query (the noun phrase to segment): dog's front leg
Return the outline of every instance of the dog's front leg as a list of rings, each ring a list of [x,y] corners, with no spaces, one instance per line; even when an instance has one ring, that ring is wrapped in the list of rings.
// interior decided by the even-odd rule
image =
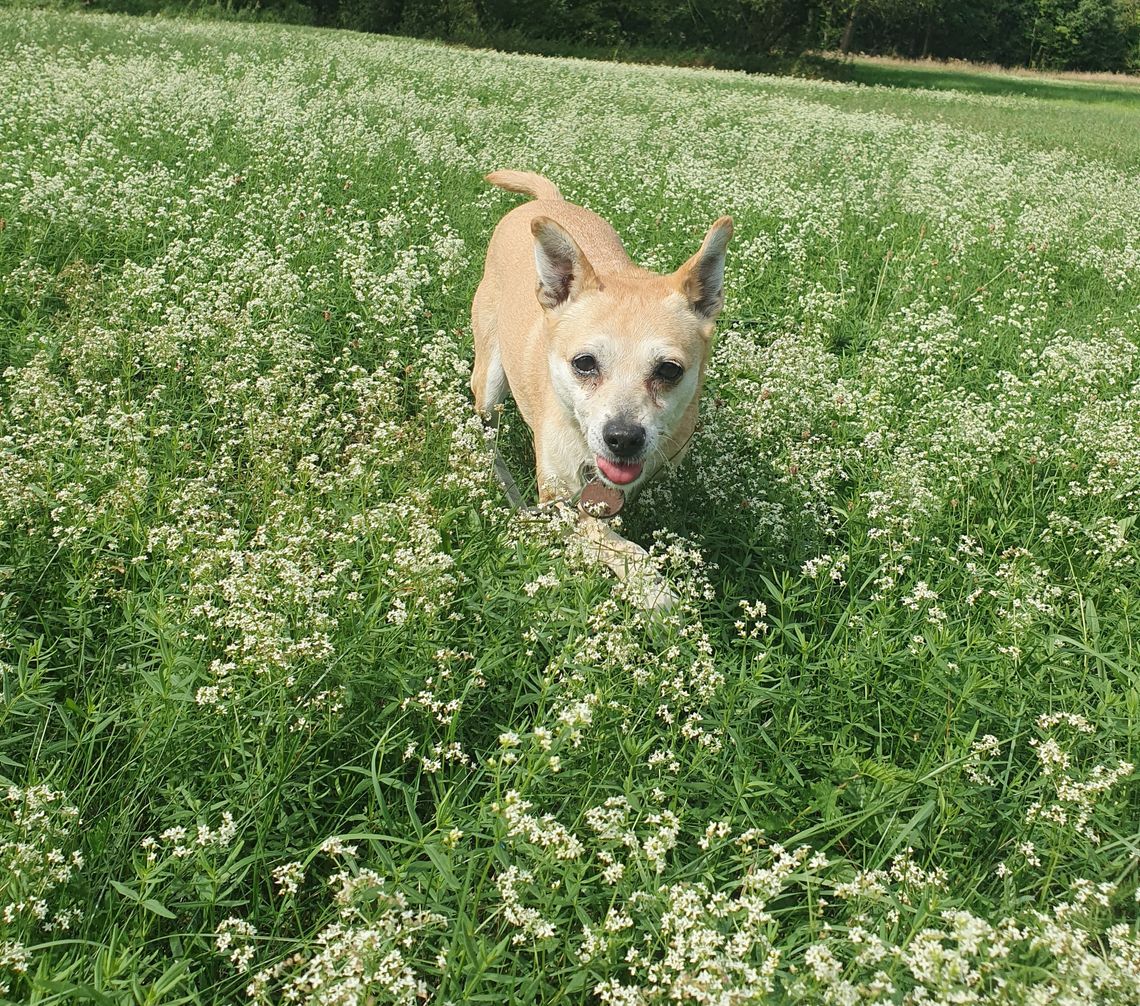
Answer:
[[[659,575],[648,554],[643,548],[621,536],[606,521],[581,513],[578,526],[584,541],[584,550],[587,557],[603,563],[626,585],[635,604],[644,610],[665,613],[680,600],[666,581]]]

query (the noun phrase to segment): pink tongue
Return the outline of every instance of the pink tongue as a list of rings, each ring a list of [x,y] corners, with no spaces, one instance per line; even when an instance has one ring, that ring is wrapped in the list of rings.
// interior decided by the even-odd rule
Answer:
[[[598,470],[608,479],[615,484],[629,484],[638,478],[644,466],[640,463],[618,463],[612,462],[599,455],[595,457]]]

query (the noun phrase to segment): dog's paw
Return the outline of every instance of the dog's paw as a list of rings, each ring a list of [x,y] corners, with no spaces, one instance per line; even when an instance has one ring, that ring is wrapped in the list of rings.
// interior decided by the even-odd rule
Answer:
[[[588,515],[582,515],[578,525],[583,541],[583,551],[589,559],[603,564],[616,574],[622,583],[622,592],[633,606],[663,617],[679,603],[680,599],[666,580],[660,575],[647,552],[640,546],[620,536],[611,525]]]
[[[646,565],[628,572],[622,579],[623,585],[622,592],[633,606],[656,615],[666,615],[680,603],[680,597],[675,593],[670,584],[653,569],[646,556]]]

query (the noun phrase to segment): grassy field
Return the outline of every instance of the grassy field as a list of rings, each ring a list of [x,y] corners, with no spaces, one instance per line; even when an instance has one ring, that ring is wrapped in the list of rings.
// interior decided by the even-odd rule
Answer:
[[[1140,106],[1061,95],[872,87],[514,56],[296,28],[6,12],[0,78],[0,369],[4,373],[0,463],[0,997],[12,1002],[177,1003],[1134,1003],[1140,999],[1140,684],[1137,673],[1140,426]],[[665,625],[651,625],[610,578],[585,563],[556,516],[511,515],[491,474],[490,446],[470,408],[468,308],[493,224],[517,200],[480,180],[502,166],[537,170],[616,225],[635,260],[661,271],[681,264],[719,214],[735,216],[724,311],[700,428],[688,461],[631,506],[624,531],[648,545],[684,600]],[[510,410],[499,443],[512,469],[533,489],[528,431]]]
[[[837,80],[861,86],[839,89],[834,100],[843,107],[889,112],[896,115],[932,118],[969,130],[1008,136],[1042,152],[1059,148],[1109,162],[1126,171],[1140,172],[1140,142],[1135,127],[1140,108],[1140,78],[1106,74],[1055,74],[1005,70],[964,63],[955,64],[859,57],[847,60],[825,59],[818,62],[819,69]],[[900,101],[899,89],[909,92]],[[973,95],[977,100],[961,100]]]

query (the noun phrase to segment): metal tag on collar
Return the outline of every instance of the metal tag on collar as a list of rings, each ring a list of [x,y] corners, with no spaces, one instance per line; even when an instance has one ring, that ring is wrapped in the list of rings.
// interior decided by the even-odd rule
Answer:
[[[578,508],[583,514],[605,520],[615,517],[620,511],[624,503],[624,494],[619,490],[603,483],[598,478],[594,478],[585,484],[578,497]]]

